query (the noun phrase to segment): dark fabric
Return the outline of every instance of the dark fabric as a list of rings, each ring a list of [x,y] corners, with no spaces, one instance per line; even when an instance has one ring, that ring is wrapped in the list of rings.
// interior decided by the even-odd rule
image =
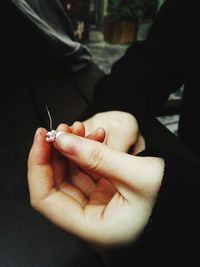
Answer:
[[[144,232],[135,244],[119,250],[106,251],[101,258],[84,243],[77,239],[57,229],[30,208],[27,181],[27,170],[26,163],[34,132],[38,126],[48,127],[48,119],[43,105],[48,104],[52,114],[55,127],[60,122],[71,122],[80,116],[92,99],[92,89],[85,89],[87,84],[93,86],[94,81],[87,83],[87,79],[102,77],[102,73],[96,68],[93,76],[90,68],[85,68],[75,74],[67,69],[76,57],[56,56],[64,54],[63,45],[53,43],[34,26],[11,1],[5,0],[1,4],[2,11],[1,22],[1,76],[2,80],[0,94],[1,137],[0,172],[0,209],[1,213],[0,228],[0,266],[6,267],[71,266],[132,266],[144,266],[148,264],[154,266],[171,266],[189,262],[188,266],[194,266],[193,261],[199,261],[196,242],[199,241],[199,223],[198,219],[199,207],[199,158],[186,146],[156,121],[149,118],[165,100],[170,92],[174,91],[183,84],[185,85],[183,112],[181,119],[180,134],[182,140],[186,140],[181,127],[185,130],[188,144],[195,150],[192,144],[197,142],[196,150],[198,151],[198,131],[194,122],[196,118],[198,82],[198,74],[194,66],[198,59],[198,40],[193,40],[195,27],[195,15],[197,10],[196,1],[191,1],[188,7],[185,0],[166,0],[152,28],[147,42],[134,44],[128,51],[126,55],[112,68],[112,74],[105,77],[97,85],[97,89],[94,112],[100,110],[121,109],[131,112],[136,115],[147,141],[147,149],[141,156],[148,155],[163,156],[166,162],[166,168],[164,180],[151,218]],[[57,1],[49,1],[51,7],[55,7],[59,15],[61,11]],[[42,1],[27,2],[34,8],[39,2],[43,7]],[[85,76],[84,83],[75,82],[76,78]],[[186,30],[187,39],[183,36]],[[194,105],[187,102],[192,100]],[[188,23],[184,18],[189,18]],[[58,51],[53,50],[59,47]]]
[[[119,267],[124,266],[128,267],[137,266],[194,266],[199,265],[200,261],[199,256],[199,249],[198,245],[200,236],[200,231],[199,227],[200,223],[199,215],[200,207],[200,197],[199,193],[200,187],[199,175],[200,165],[200,159],[186,146],[162,125],[157,120],[152,120],[149,132],[149,137],[152,141],[148,149],[141,152],[137,156],[157,156],[165,159],[165,171],[161,187],[152,214],[144,231],[135,242],[127,246],[101,251],[100,254],[104,262],[110,267]]]
[[[193,123],[198,121],[199,109],[199,72],[198,67],[200,42],[199,44],[198,15],[198,1],[175,0],[166,0],[160,9],[145,41],[137,42],[129,47],[125,55],[113,65],[112,72],[101,79],[96,86],[96,90],[94,108],[98,111],[114,109],[129,111],[137,117],[144,135],[146,127],[144,122],[154,115],[167,100],[170,93],[174,92],[184,85],[183,102],[179,130],[179,137],[195,151],[199,154],[200,146],[198,124]]]
[[[6,0],[1,2],[1,26],[0,61],[1,67],[0,78],[0,115],[1,127],[0,136],[1,140],[0,149],[0,257],[0,267],[79,267],[80,263],[85,266],[98,267],[103,266],[99,255],[83,242],[69,234],[58,229],[41,216],[30,207],[29,195],[27,181],[27,161],[35,130],[39,127],[49,128],[49,120],[45,107],[46,103],[51,111],[54,128],[61,122],[71,123],[78,118],[87,107],[93,85],[102,74],[99,68],[90,61],[90,56],[86,50],[81,48],[70,56],[65,54],[73,48],[41,30],[39,26],[29,19],[14,3],[20,3],[24,1],[10,1]],[[27,1],[36,12],[55,30],[55,34],[62,32],[63,36],[68,34],[74,40],[69,33],[67,26],[68,21],[58,1]],[[83,83],[75,82],[78,77],[82,77]],[[66,32],[63,31],[66,25]]]
[[[7,78],[24,79],[24,76],[32,76],[41,72],[44,73],[48,73],[49,69],[54,69],[58,71],[63,68],[75,71],[77,71],[87,66],[91,63],[91,56],[87,48],[76,40],[70,21],[64,9],[59,0],[42,1],[24,0],[2,0],[2,9],[4,12],[1,17],[2,28],[1,35],[1,44],[2,62],[4,62],[4,68],[3,73],[4,79]]]
[[[0,136],[1,140],[0,149],[0,179],[1,183],[0,188],[0,266],[5,267],[44,267],[79,267],[81,262],[85,266],[103,267],[101,261],[96,253],[83,242],[69,234],[58,229],[52,225],[30,207],[29,195],[27,181],[27,161],[28,155],[32,142],[35,130],[39,127],[49,127],[49,121],[44,104],[47,103],[52,114],[54,128],[61,122],[65,122],[70,123],[77,119],[87,106],[87,104],[67,77],[65,73],[49,73],[49,76],[36,77],[32,80],[1,84],[0,97],[0,115],[1,127]],[[91,68],[87,73],[84,69],[85,78],[90,77]],[[95,65],[93,65],[93,72],[95,72]],[[98,67],[96,71],[98,74]]]
[[[35,130],[39,127],[44,127],[49,128],[49,120],[44,105],[47,103],[51,112],[53,120],[53,126],[57,127],[58,123],[63,122],[72,123],[83,111],[87,107],[87,103],[67,77],[66,72],[56,73],[50,73],[40,77],[36,77],[32,80],[1,84],[0,97],[0,115],[1,127],[0,136],[1,140],[0,149],[0,238],[0,266],[5,267],[47,267],[79,267],[81,262],[84,266],[98,267],[102,266],[101,260],[97,254],[83,242],[69,234],[58,229],[52,225],[30,207],[29,195],[27,181],[27,161],[28,155],[32,142]],[[93,64],[93,71],[89,68],[87,73],[84,68],[85,79],[91,79],[90,72],[96,73],[97,78],[99,69]]]

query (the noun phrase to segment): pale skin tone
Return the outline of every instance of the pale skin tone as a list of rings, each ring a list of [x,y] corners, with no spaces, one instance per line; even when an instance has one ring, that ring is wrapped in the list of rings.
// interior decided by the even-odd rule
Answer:
[[[122,152],[127,152],[131,150],[130,152],[135,155],[145,149],[145,142],[142,136],[139,131],[137,122],[134,116],[126,112],[116,111],[105,112],[99,113],[88,119],[83,122],[84,126],[85,126],[86,134],[88,134],[92,132],[99,127],[103,127],[106,131],[106,136],[104,142],[109,148]]]
[[[92,134],[81,122],[77,122],[71,127],[63,124],[58,127],[57,131],[60,133],[53,144],[49,144],[45,140],[47,130],[41,128],[37,130],[30,153],[28,163],[28,175],[31,205],[39,212],[59,227],[79,237],[84,240],[96,245],[106,247],[123,245],[133,241],[141,234],[149,219],[161,184],[164,170],[164,162],[161,158],[149,157],[140,157],[121,152],[118,148],[108,146],[108,136],[103,128],[100,128],[95,131],[91,128]],[[122,150],[127,150],[127,143]],[[135,140],[139,140],[136,136]]]

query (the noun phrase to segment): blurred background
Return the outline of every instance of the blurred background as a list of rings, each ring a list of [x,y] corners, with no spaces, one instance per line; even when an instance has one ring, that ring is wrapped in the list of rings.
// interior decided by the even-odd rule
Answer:
[[[61,0],[64,6],[67,14],[70,18],[77,40],[86,46],[89,50],[93,57],[94,62],[106,73],[109,73],[111,68],[112,64],[122,56],[126,50],[128,46],[137,41],[145,40],[151,25],[156,15],[164,0]],[[179,91],[171,95],[166,112],[159,117],[158,118],[166,127],[176,134],[177,132],[177,125],[179,118],[178,112],[181,99],[182,90],[181,87]]]
[[[150,25],[156,14],[156,13],[163,1],[164,0],[61,0],[69,17],[71,18],[75,34],[80,41],[85,43],[92,42],[101,42],[106,41],[112,44],[129,44],[133,42],[137,39],[144,39]]]

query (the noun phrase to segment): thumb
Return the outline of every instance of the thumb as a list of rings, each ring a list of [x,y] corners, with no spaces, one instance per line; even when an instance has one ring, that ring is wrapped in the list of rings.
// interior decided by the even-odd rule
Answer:
[[[94,173],[105,178],[115,185],[119,192],[123,194],[133,190],[138,193],[143,194],[149,193],[154,194],[160,186],[164,168],[164,163],[162,159],[153,157],[139,157],[116,151],[109,148],[104,144],[71,134],[59,132],[57,136],[55,144],[56,148],[64,155],[76,163],[81,167],[86,170]]]

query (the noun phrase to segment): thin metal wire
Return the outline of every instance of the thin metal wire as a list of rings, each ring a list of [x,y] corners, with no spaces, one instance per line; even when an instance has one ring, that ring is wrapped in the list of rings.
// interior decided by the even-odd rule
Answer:
[[[50,126],[50,129],[52,132],[53,128],[53,124],[52,126],[53,122],[52,124],[52,118],[49,110],[47,104],[45,104],[46,110],[48,114]]]

